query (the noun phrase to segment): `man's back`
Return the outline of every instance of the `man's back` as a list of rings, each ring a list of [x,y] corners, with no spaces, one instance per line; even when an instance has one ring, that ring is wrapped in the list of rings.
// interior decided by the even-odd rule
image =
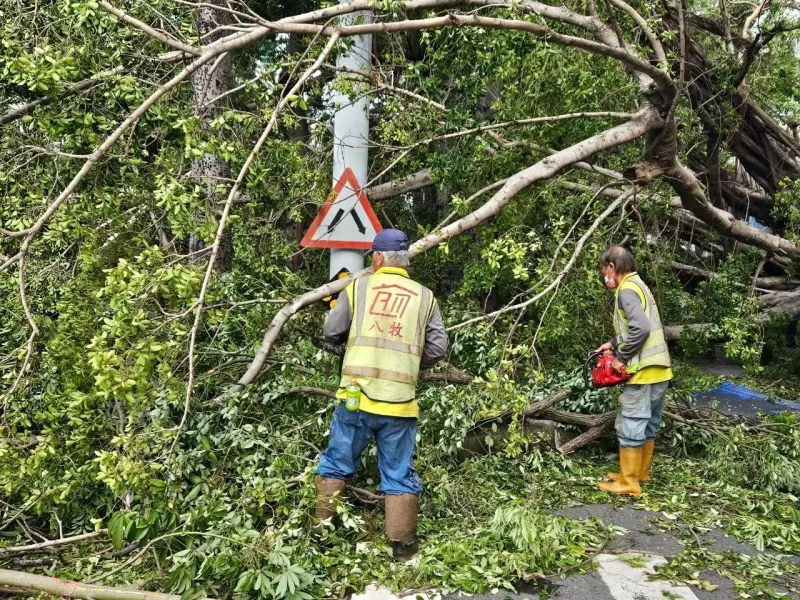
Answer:
[[[417,416],[418,410],[414,400],[416,384],[420,368],[429,368],[445,356],[447,349],[447,338],[440,311],[431,291],[409,277],[405,269],[394,267],[382,267],[376,273],[353,282],[342,294],[326,320],[324,334],[327,339],[335,343],[347,343],[339,394],[343,396],[343,390],[352,379],[356,379],[362,390],[362,410],[393,416]]]

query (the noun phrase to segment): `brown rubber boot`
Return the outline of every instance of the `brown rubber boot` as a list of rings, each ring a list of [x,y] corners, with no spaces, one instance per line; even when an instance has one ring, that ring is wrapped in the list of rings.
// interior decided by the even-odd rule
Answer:
[[[405,560],[412,557],[419,549],[416,537],[416,533],[419,501],[418,496],[411,494],[402,494],[398,495],[385,495],[385,533],[393,548],[394,559]]]
[[[314,516],[314,519],[317,525],[324,521],[332,519],[336,515],[335,506],[336,499],[341,496],[345,489],[346,482],[342,480],[317,476],[315,479],[317,499]]]
[[[607,483],[603,482],[598,484],[601,490],[620,495],[626,495],[641,496],[641,489],[639,483],[639,479],[642,463],[642,447],[625,447],[621,446],[619,451],[620,455],[620,476],[616,481]]]
[[[651,465],[654,452],[654,440],[648,440],[642,447],[642,465],[640,473],[639,482],[640,484],[650,480],[649,471]],[[619,473],[610,472],[605,476],[610,480],[615,481],[620,477]]]

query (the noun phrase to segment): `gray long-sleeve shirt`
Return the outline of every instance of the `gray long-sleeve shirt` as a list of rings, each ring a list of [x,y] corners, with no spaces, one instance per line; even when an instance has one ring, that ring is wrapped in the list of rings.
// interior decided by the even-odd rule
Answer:
[[[445,357],[448,349],[448,341],[446,331],[438,304],[434,300],[434,306],[429,320],[426,327],[425,342],[421,359],[421,369],[429,369]],[[347,289],[340,294],[334,307],[327,316],[324,325],[323,334],[328,341],[335,344],[344,344],[348,339],[351,326],[352,317]]]
[[[618,356],[625,363],[638,353],[648,339],[651,329],[649,320],[644,310],[641,299],[635,291],[628,289],[619,291],[619,307],[625,314],[629,328],[627,339],[623,344],[618,346],[612,341]]]

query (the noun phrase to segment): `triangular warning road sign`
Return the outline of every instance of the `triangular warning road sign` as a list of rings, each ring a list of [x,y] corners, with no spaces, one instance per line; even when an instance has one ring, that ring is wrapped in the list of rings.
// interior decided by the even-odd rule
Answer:
[[[346,168],[336,184],[333,191],[321,208],[319,213],[301,241],[302,247],[369,250],[372,246],[372,241],[377,233],[383,229],[356,177],[350,168]]]

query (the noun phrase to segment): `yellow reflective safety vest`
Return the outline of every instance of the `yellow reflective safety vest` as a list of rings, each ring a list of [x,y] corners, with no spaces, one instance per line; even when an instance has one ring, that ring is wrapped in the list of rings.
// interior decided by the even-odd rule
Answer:
[[[432,292],[420,284],[401,274],[380,271],[372,275],[359,279],[348,288],[352,311],[352,320],[342,370],[341,387],[347,386],[353,378],[357,380],[363,392],[370,400],[393,403],[404,403],[414,400],[427,327],[434,305],[434,298]]]
[[[635,272],[625,277],[615,291],[614,324],[616,347],[624,346],[629,332],[628,322],[625,314],[619,304],[619,293],[624,290],[632,290],[639,296],[646,315],[650,323],[650,333],[648,338],[637,354],[629,359],[626,366],[629,373],[635,373],[646,367],[652,366],[671,367],[671,361],[663,327],[657,306],[651,292],[648,287]]]

